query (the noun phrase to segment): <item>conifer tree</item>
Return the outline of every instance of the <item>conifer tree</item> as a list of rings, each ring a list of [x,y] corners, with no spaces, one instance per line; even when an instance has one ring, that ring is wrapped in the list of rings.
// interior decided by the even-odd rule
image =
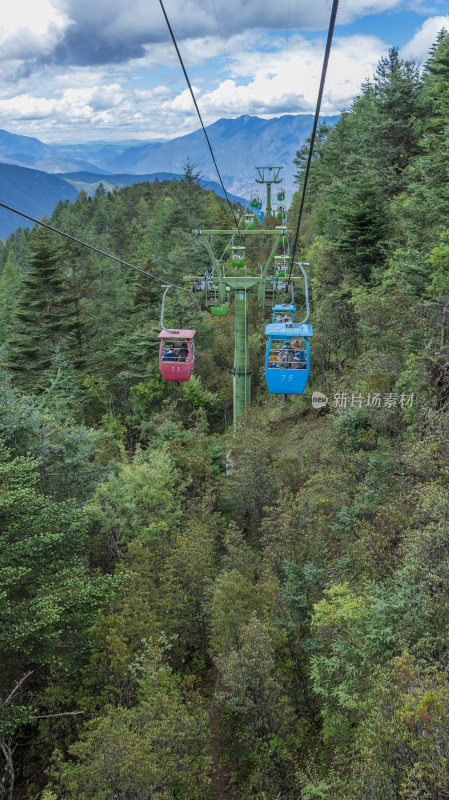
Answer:
[[[425,120],[426,130],[438,134],[442,134],[446,125],[449,114],[449,33],[443,28],[438,35],[435,43],[430,50],[430,57],[424,68],[424,83],[423,92],[425,104]]]
[[[359,182],[347,196],[346,204],[341,213],[343,228],[337,246],[338,250],[344,255],[345,265],[351,272],[364,280],[368,280],[374,267],[379,267],[383,260],[382,241],[385,235],[386,227],[385,214],[381,197],[369,175],[362,177]]]
[[[421,102],[423,107],[421,127],[422,137],[420,142],[421,154],[413,163],[412,181],[408,187],[409,199],[402,223],[408,246],[426,257],[432,248],[438,245],[441,236],[449,226],[449,189],[447,177],[447,167],[449,155],[449,140],[447,126],[449,111],[449,34],[442,29],[431,51],[431,55],[425,66],[421,94]],[[420,262],[419,270],[425,274],[419,290],[424,291],[426,280],[426,268]],[[411,262],[416,263],[416,256]]]
[[[35,234],[31,244],[31,255],[29,271],[23,281],[22,288],[8,346],[6,365],[16,378],[18,384],[23,388],[39,391],[45,383],[45,376],[59,347],[63,345],[65,350],[70,349],[71,333],[76,325],[74,299],[64,285],[57,251],[50,234],[46,229],[40,229]]]
[[[381,58],[375,74],[373,88],[373,101],[377,113],[371,132],[373,139],[375,154],[381,168],[388,180],[388,184],[385,188],[390,195],[402,190],[404,186],[401,176],[403,171],[412,157],[418,153],[419,134],[417,124],[417,118],[420,108],[419,90],[420,86],[419,72],[413,61],[400,59],[397,48],[391,48],[387,56]]]
[[[4,342],[8,335],[11,322],[16,304],[19,291],[19,271],[12,254],[10,254],[2,272],[0,279],[0,343]]]

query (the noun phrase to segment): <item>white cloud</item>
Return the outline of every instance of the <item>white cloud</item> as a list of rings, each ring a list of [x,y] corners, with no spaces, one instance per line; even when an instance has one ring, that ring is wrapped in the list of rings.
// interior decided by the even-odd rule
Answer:
[[[345,24],[354,20],[359,17],[370,15],[378,14],[398,8],[402,4],[402,0],[343,0],[339,5],[337,19],[339,24]]]
[[[21,15],[12,12],[0,29],[0,41],[13,50],[19,40],[27,44],[22,56],[0,62],[0,99],[1,127],[53,141],[81,138],[171,137],[195,130],[199,123],[162,18],[158,0],[137,0],[132,9],[122,0],[36,0],[29,15],[24,13],[24,0],[16,0]],[[310,113],[314,112],[325,44],[325,30],[319,34],[300,35],[293,27],[302,19],[303,28],[317,26],[321,17],[327,29],[330,0],[305,0],[300,4],[279,0],[276,4],[251,0],[215,0],[227,55],[226,60],[210,0],[166,0],[167,10],[174,26],[187,33],[191,18],[197,21],[196,34],[182,40],[180,45],[206,125],[223,116],[246,114],[272,116],[284,113]],[[371,77],[387,46],[378,36],[357,34],[339,37],[337,28],[333,43],[321,113],[337,114],[349,106],[365,80]],[[449,26],[449,16],[429,17],[402,51],[404,56],[415,55],[423,58],[443,25]],[[339,23],[354,17],[397,7],[401,0],[341,0]],[[85,35],[85,49],[73,67],[70,52]],[[290,3],[290,28],[288,37],[283,29]],[[28,39],[19,26],[20,18],[26,19]],[[91,64],[96,44],[99,52],[96,62]],[[11,80],[14,70],[18,74],[15,83]],[[270,24],[278,30],[264,29]],[[26,131],[20,121],[27,121]]]
[[[444,16],[436,16],[430,17],[424,21],[420,28],[413,37],[401,50],[401,55],[405,58],[414,58],[420,61],[428,60],[429,49],[435,42],[438,33],[444,28],[449,31],[449,15]]]
[[[17,95],[11,87],[0,94],[0,112],[4,127],[15,132],[25,132],[20,126],[20,119],[27,122],[27,132],[49,142],[81,138],[171,137],[196,130],[199,124],[189,91],[182,87],[182,75],[167,69],[170,80],[161,80],[152,86],[140,88],[136,81],[129,87],[130,77],[148,66],[146,56],[142,63],[138,60],[107,70],[104,66],[59,70],[56,75],[50,66],[43,67],[38,79],[33,77],[20,80]],[[288,51],[285,36],[251,32],[232,37],[226,42],[230,68],[223,57],[221,73],[211,70],[195,67],[194,89],[204,121],[208,125],[220,117],[247,114],[271,116],[287,113],[312,113],[315,108],[325,42],[321,36],[311,40],[298,35],[290,36]],[[362,82],[372,75],[379,58],[386,49],[385,44],[375,36],[353,35],[334,39],[322,108],[322,114],[337,114],[351,103]],[[221,43],[208,38],[208,50],[211,55],[222,54]],[[186,48],[193,58],[203,44],[202,38],[200,43],[190,40]]]
[[[3,4],[0,25],[0,60],[5,61],[12,59],[31,59],[50,54],[61,40],[70,23],[69,18],[62,11],[58,10],[47,0],[35,0],[31,3],[27,0],[15,0],[12,2]]]
[[[19,119],[25,121],[29,119],[45,119],[51,116],[55,112],[57,103],[53,100],[42,97],[24,94],[18,96],[0,100],[0,113],[3,119],[11,121]]]
[[[324,41],[312,42],[297,36],[289,53],[279,49],[272,52],[249,52],[242,49],[237,54],[234,50],[231,61],[232,78],[222,81],[218,87],[202,93],[198,99],[201,112],[208,123],[222,116],[234,116],[240,114],[272,115],[282,113],[314,113],[322,65]],[[324,114],[337,114],[352,101],[362,82],[371,76],[380,57],[386,48],[381,40],[373,36],[354,35],[336,38],[332,49],[322,108]],[[168,113],[172,110],[193,112],[192,101],[188,92],[184,91],[174,99],[163,104],[163,112]],[[238,82],[237,74],[251,77],[248,82]]]
[[[0,31],[1,59],[20,58],[27,62],[27,70],[40,69],[42,62],[64,65],[126,64],[130,59],[138,59],[149,55],[154,46],[171,44],[168,30],[158,0],[134,0],[132,4],[125,0],[16,0],[5,7]],[[211,0],[165,0],[168,17],[178,40],[189,49],[188,40],[202,40],[203,50],[196,50],[195,61],[202,52],[203,59],[208,57],[208,41],[212,47],[220,36],[219,27],[225,39],[253,31],[274,30],[327,30],[331,0],[304,0],[300,3],[283,0],[272,2],[265,0],[217,0],[212,5]],[[345,24],[361,16],[378,13],[398,7],[403,0],[341,0],[336,24]]]
[[[317,30],[328,29],[332,0],[303,0],[299,3],[288,0],[278,0],[272,3],[265,0],[247,0],[243,3],[239,0],[215,0],[214,4],[224,37],[256,29],[283,30],[288,29]],[[217,31],[217,20],[210,0],[166,0],[165,5],[169,19],[177,34],[183,38],[192,36],[192,19],[194,22],[194,32],[198,35],[210,34],[215,35]],[[337,24],[345,24],[358,17],[380,13],[400,6],[403,0],[340,0],[337,19]],[[157,0],[152,0],[159,6]]]

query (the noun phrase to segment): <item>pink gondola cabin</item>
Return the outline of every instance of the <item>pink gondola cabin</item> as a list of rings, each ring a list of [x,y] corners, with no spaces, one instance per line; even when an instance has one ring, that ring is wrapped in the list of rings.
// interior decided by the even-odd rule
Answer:
[[[177,330],[172,330],[162,329],[158,336],[161,341],[159,355],[159,361],[160,369],[163,380],[180,382],[189,380],[194,364],[194,336],[196,331],[183,329]]]

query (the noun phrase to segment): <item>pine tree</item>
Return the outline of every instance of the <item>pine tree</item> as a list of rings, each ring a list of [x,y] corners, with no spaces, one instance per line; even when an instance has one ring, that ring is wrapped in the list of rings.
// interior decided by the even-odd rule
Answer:
[[[29,271],[23,281],[15,318],[11,327],[11,334],[8,344],[6,366],[13,374],[21,387],[39,392],[45,382],[45,376],[59,347],[66,351],[70,350],[72,330],[76,327],[74,298],[66,289],[62,277],[58,254],[50,233],[42,228],[35,233],[31,246],[31,255]]]
[[[438,36],[435,44],[432,48],[430,58],[425,66],[421,93],[422,115],[422,137],[420,142],[421,154],[412,164],[411,181],[408,190],[409,198],[402,222],[407,244],[426,257],[432,248],[438,245],[440,237],[449,227],[449,187],[447,177],[447,168],[449,156],[449,139],[447,125],[449,113],[449,35],[444,29]],[[419,290],[425,289],[423,284]]]
[[[430,50],[430,57],[424,68],[424,77],[423,96],[425,104],[425,127],[426,131],[442,135],[446,126],[449,114],[449,33],[443,28],[438,35],[435,43]]]
[[[353,273],[364,280],[369,280],[373,268],[379,267],[384,257],[382,245],[386,230],[386,219],[381,195],[368,175],[363,177],[347,196],[345,206],[342,210],[343,231],[339,238],[337,246],[339,251],[344,255],[346,267]]]
[[[2,272],[0,279],[0,343],[4,342],[8,335],[16,304],[19,291],[19,271],[16,263],[14,257],[10,254]]]
[[[412,157],[418,154],[419,134],[417,120],[420,110],[420,80],[418,68],[411,60],[402,61],[396,48],[391,48],[387,56],[381,58],[375,74],[373,88],[373,101],[377,113],[371,133],[376,159],[388,182],[384,189],[391,195],[404,189],[402,174]]]
[[[323,148],[332,129],[324,121],[318,126],[314,147],[312,162],[315,167],[311,170],[307,188],[307,208],[311,205],[316,198],[319,190],[319,186],[323,177],[320,161],[323,154]],[[297,184],[301,191],[304,182],[311,141],[311,134],[306,140],[302,146],[296,153],[294,163],[297,168],[297,172],[294,177]]]

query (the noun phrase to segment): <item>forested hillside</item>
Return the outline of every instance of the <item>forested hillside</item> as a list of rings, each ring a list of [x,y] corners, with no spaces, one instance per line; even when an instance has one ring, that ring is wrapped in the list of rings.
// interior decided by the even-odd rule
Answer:
[[[162,287],[155,281],[42,229],[16,231],[0,248],[1,413],[0,418],[0,798],[36,800],[438,800],[449,797],[449,491],[449,355],[447,321],[449,294],[449,34],[442,32],[423,71],[391,52],[334,128],[321,127],[311,171],[299,256],[311,264],[312,371],[306,393],[289,401],[267,393],[263,376],[264,324],[271,312],[251,300],[249,336],[254,400],[245,425],[232,430],[233,307],[227,317],[211,317],[190,292],[170,292],[165,323],[197,330],[195,373],[185,385],[162,382],[157,361]],[[194,167],[188,162],[183,180],[140,184],[59,204],[50,220],[54,226],[180,286],[185,274],[202,274],[210,265],[204,244],[191,230],[233,226],[225,201],[196,184]],[[255,268],[269,253],[259,237],[247,250]],[[329,400],[319,411],[311,406],[312,391],[321,391]],[[301,185],[307,151],[305,146],[295,160]],[[296,194],[288,225],[295,228],[300,198]]]

